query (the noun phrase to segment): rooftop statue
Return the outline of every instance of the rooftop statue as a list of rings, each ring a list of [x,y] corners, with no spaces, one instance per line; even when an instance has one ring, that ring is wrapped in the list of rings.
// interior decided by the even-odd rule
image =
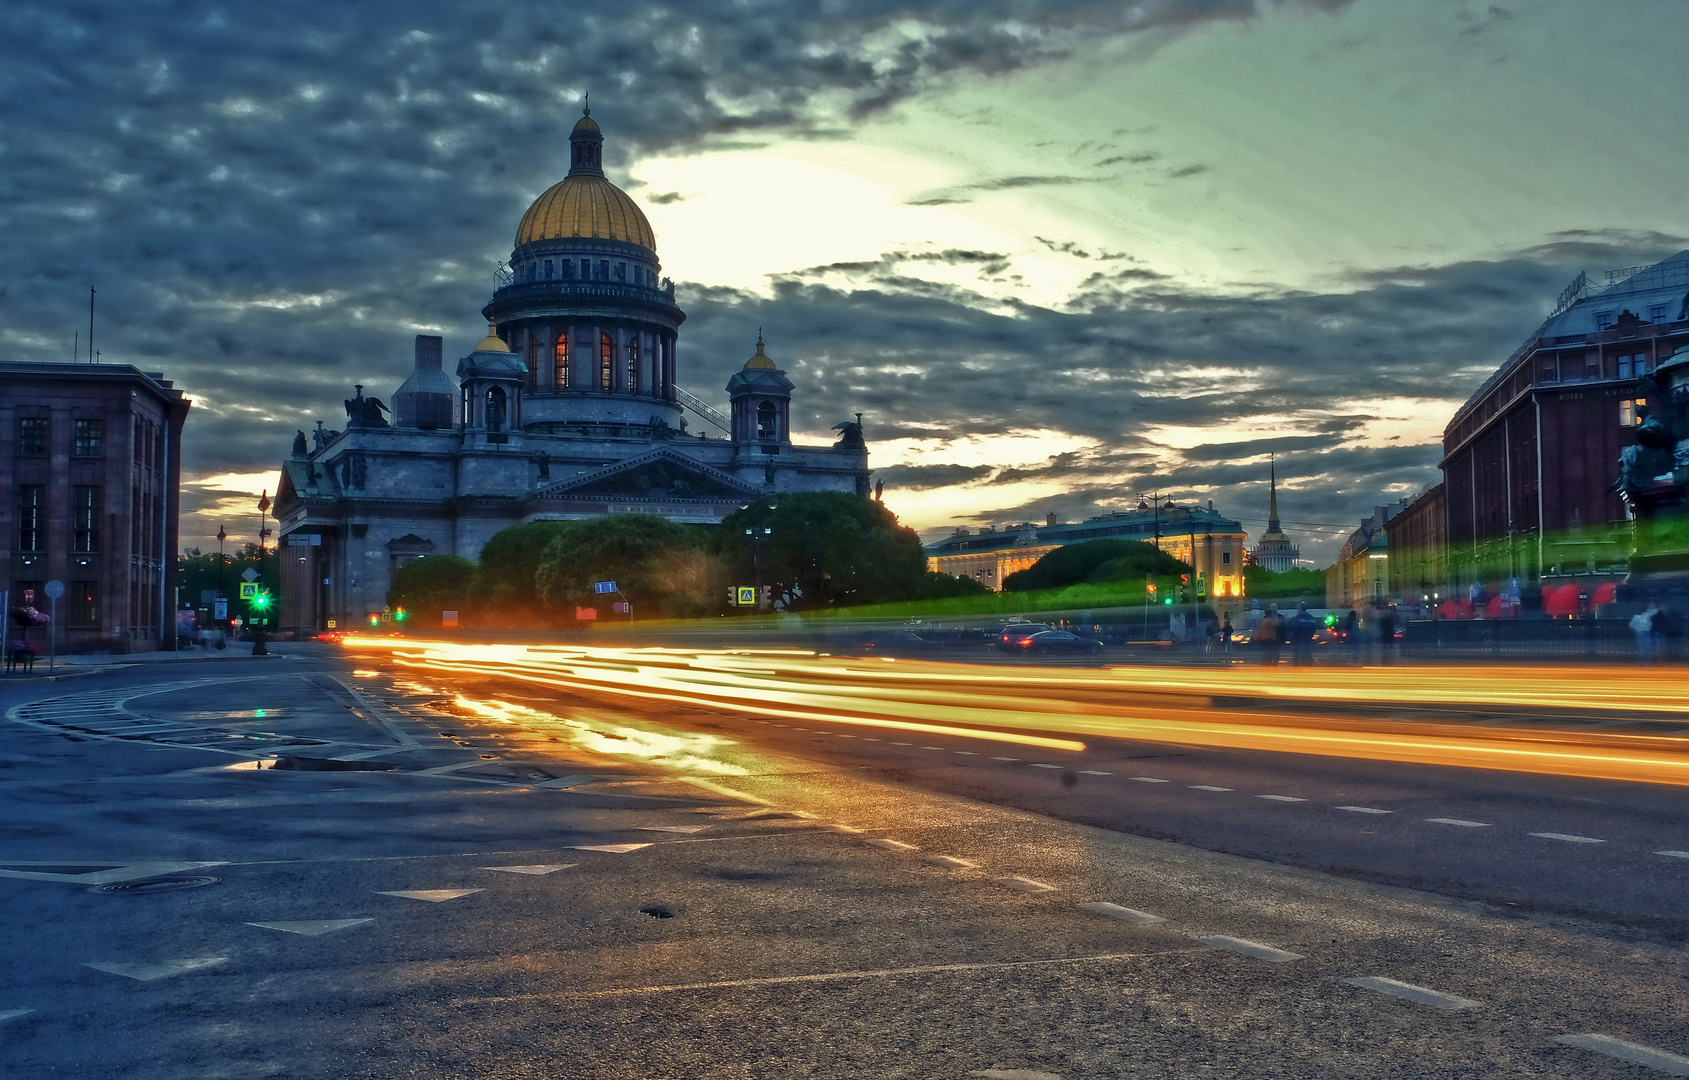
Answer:
[[[378,398],[365,398],[362,394],[362,385],[358,383],[355,387],[355,397],[344,401],[349,427],[371,427],[384,428],[390,426],[384,415],[389,409]]]
[[[866,446],[863,433],[862,418],[863,413],[856,413],[856,421],[847,421],[834,425],[833,430],[841,431],[841,438],[833,445],[837,449],[846,449],[865,450]]]

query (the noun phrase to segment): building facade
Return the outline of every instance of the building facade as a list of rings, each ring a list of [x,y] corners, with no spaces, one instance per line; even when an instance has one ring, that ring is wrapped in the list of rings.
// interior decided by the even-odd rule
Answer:
[[[1583,274],[1568,287],[1548,319],[1464,404],[1445,429],[1443,461],[1447,531],[1447,576],[1450,584],[1463,586],[1516,577],[1530,581],[1601,570],[1622,572],[1630,542],[1626,506],[1613,488],[1620,453],[1631,443],[1648,397],[1638,380],[1689,340],[1689,250],[1652,265],[1610,272],[1599,288]]]
[[[519,222],[511,258],[482,314],[490,321],[486,337],[446,375],[441,338],[417,336],[414,371],[393,395],[392,409],[355,386],[344,429],[299,433],[279,479],[276,510],[281,536],[283,628],[305,630],[348,625],[383,610],[394,570],[420,555],[451,552],[474,560],[489,537],[506,527],[536,520],[577,520],[617,513],[644,513],[709,525],[760,496],[789,491],[840,491],[868,495],[869,472],[860,416],[835,426],[842,436],[832,445],[802,445],[792,439],[790,411],[793,386],[758,336],[755,352],[727,383],[728,415],[681,390],[678,340],[685,315],[676,304],[673,283],[661,277],[654,232],[636,203],[607,179],[602,168],[602,132],[586,114],[572,132],[569,175],[537,198]]]
[[[10,566],[0,589],[8,592],[6,608],[31,607],[57,617],[52,631],[59,651],[132,652],[175,648],[176,575],[181,437],[190,402],[161,375],[125,365],[0,363],[0,554]],[[30,630],[30,639],[46,651],[48,628]],[[51,581],[64,587],[56,602],[47,595]],[[22,636],[13,623],[6,628],[10,641]]]
[[[1439,601],[1447,597],[1447,536],[1445,486],[1440,483],[1430,486],[1407,502],[1403,508],[1387,520],[1384,527],[1388,546],[1386,593],[1395,600],[1422,605]]]
[[[1154,544],[1162,551],[1192,566],[1213,598],[1244,596],[1242,571],[1246,537],[1240,523],[1199,505],[1179,506],[1170,502],[1155,508],[1143,503],[1135,510],[1099,516],[1075,523],[1061,523],[1052,514],[1043,526],[1027,523],[971,530],[959,527],[952,536],[926,546],[929,569],[961,577],[970,577],[997,591],[1008,575],[1031,566],[1045,554],[1067,544],[1096,539],[1129,539]]]
[[[1327,608],[1352,609],[1385,603],[1389,598],[1389,543],[1386,524],[1404,508],[1405,502],[1389,506],[1376,506],[1373,512],[1348,538],[1333,565],[1325,570]]]

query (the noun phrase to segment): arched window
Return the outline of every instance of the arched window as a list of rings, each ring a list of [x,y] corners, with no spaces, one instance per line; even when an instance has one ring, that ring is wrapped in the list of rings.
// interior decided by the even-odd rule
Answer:
[[[507,397],[503,388],[495,386],[487,390],[485,407],[486,411],[486,427],[489,432],[499,432],[504,430],[507,412]]]
[[[777,420],[777,411],[775,405],[770,401],[764,400],[757,407],[757,438],[762,439],[778,439]]]
[[[613,378],[612,359],[613,345],[611,337],[607,334],[601,334],[599,364],[599,389],[606,391],[612,390]]]
[[[556,339],[553,351],[554,375],[554,387],[561,390],[570,388],[570,372],[568,354],[568,337],[566,333],[560,333]]]
[[[628,347],[627,389],[630,394],[639,394],[640,385],[639,364],[640,357],[639,338],[637,333],[630,336]]]

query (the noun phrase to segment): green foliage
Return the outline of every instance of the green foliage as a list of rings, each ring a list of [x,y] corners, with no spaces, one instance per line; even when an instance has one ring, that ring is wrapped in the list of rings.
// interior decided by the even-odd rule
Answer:
[[[453,554],[436,554],[413,559],[395,571],[386,599],[387,605],[395,610],[402,609],[408,614],[407,624],[423,628],[438,628],[443,610],[461,610],[470,606],[473,596],[476,568],[469,560]]]
[[[980,581],[970,577],[962,577],[928,570],[919,586],[917,598],[921,600],[935,600],[989,595],[993,592]]]
[[[1323,606],[1325,589],[1324,571],[1302,568],[1276,573],[1251,563],[1243,568],[1244,589],[1246,596],[1258,599],[1308,599],[1312,605]]]
[[[1097,539],[1060,547],[1046,554],[1030,567],[1007,576],[1002,586],[1006,591],[1019,592],[1062,587],[1087,582],[1098,584],[1144,579],[1152,574],[1173,575],[1190,572],[1190,567],[1146,542],[1117,539]]]
[[[241,615],[238,587],[244,580],[241,575],[250,568],[259,572],[258,584],[273,595],[278,592],[279,577],[279,557],[276,548],[266,547],[261,560],[256,543],[246,543],[224,555],[221,565],[216,551],[204,554],[197,549],[187,549],[178,559],[178,575],[179,595],[183,606],[196,608],[207,605],[202,602],[202,594],[207,591],[231,598],[231,615]]]
[[[489,539],[482,549],[474,587],[480,621],[493,627],[523,627],[535,625],[543,620],[542,607],[538,600],[537,577],[542,558],[552,541],[578,524],[574,522],[538,521],[503,529]]]
[[[754,584],[753,545],[745,530],[772,529],[763,558],[763,583],[772,586],[777,607],[795,611],[909,599],[920,595],[927,574],[924,550],[915,532],[899,524],[895,515],[878,502],[842,492],[785,493],[729,515],[715,533],[714,548],[734,584]]]
[[[677,524],[655,515],[615,515],[574,523],[551,539],[540,560],[536,580],[539,597],[554,616],[573,617],[576,608],[624,599],[632,603],[636,616],[688,617],[702,614],[711,604],[712,567],[706,551],[707,534],[699,527]],[[594,593],[595,581],[616,580],[620,595],[601,596]]]

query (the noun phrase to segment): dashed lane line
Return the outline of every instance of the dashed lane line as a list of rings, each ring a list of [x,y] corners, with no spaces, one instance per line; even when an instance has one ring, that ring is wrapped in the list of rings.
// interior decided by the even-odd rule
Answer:
[[[1258,942],[1222,935],[1197,936],[1197,940],[1214,947],[1270,962],[1281,963],[1302,959],[1301,955]]]
[[[372,923],[374,918],[356,918],[352,919],[266,922],[248,922],[247,925],[305,936],[315,936]]]
[[[1447,1010],[1458,1010],[1474,1007],[1480,1004],[1476,1001],[1380,976],[1361,976],[1342,980],[1347,984],[1432,1007]]]
[[[1142,924],[1150,924],[1164,922],[1164,918],[1156,915],[1108,902],[1091,902],[1078,905],[1080,909],[1128,922]]]
[[[12,1009],[0,1010],[0,1022],[5,1022],[31,1013],[35,1011],[33,1008],[16,1008]]]
[[[1333,807],[1337,810],[1365,814],[1380,815],[1389,814],[1393,811],[1383,809],[1359,806],[1345,805]]]
[[[546,875],[578,865],[574,863],[568,864],[535,864],[525,865],[481,867],[478,869],[535,876]]]
[[[887,838],[874,838],[866,841],[868,844],[888,850],[900,852],[919,850],[918,846]]]
[[[1264,794],[1255,796],[1258,799],[1291,803],[1294,802],[1303,802],[1310,801],[1304,798],[1272,794]]]
[[[141,981],[151,981],[220,965],[228,961],[229,957],[202,957],[197,958],[172,959],[153,962],[85,962],[82,966],[107,973]]]
[[[378,891],[378,894],[423,901],[434,903],[439,903],[484,891],[478,888],[463,889],[408,890]]]
[[[1231,788],[1211,785],[1189,785],[1194,790],[1199,790],[1213,792],[1229,792],[1235,790]]]
[[[1588,844],[1597,844],[1606,843],[1603,839],[1588,837],[1578,835],[1549,832],[1533,832],[1528,835],[1535,837],[1571,843]]]
[[[649,847],[654,845],[648,843],[630,843],[626,844],[590,845],[577,845],[572,847],[573,850],[592,851],[623,854]]]
[[[1013,891],[1028,893],[1038,893],[1056,891],[1055,887],[1027,878],[1018,875],[1001,877],[993,879],[994,883],[998,884]]]
[[[1114,775],[1112,772],[1103,770],[1088,770],[1079,770],[1079,773],[1083,775],[1104,776]]]
[[[1159,778],[1144,776],[1135,776],[1130,778],[1133,781],[1148,783],[1169,783],[1169,781]]]
[[[1586,1033],[1554,1036],[1552,1041],[1605,1055],[1620,1060],[1649,1067],[1673,1076],[1689,1077],[1689,1057],[1629,1042],[1605,1034]]]
[[[1490,827],[1490,823],[1451,818],[1440,818],[1425,818],[1427,822],[1452,826],[1473,828],[1484,827]]]
[[[1045,763],[1029,763],[1031,767],[1046,769],[1061,769],[1063,766]]]
[[[1664,856],[1683,859],[1689,859],[1689,851],[1665,850],[1653,852],[1654,854]]]
[[[934,855],[926,857],[926,861],[932,864],[948,868],[977,868],[978,864],[967,860],[945,855]]]
[[[991,760],[1010,762],[1021,760],[1014,757],[1000,756],[993,756]]]

